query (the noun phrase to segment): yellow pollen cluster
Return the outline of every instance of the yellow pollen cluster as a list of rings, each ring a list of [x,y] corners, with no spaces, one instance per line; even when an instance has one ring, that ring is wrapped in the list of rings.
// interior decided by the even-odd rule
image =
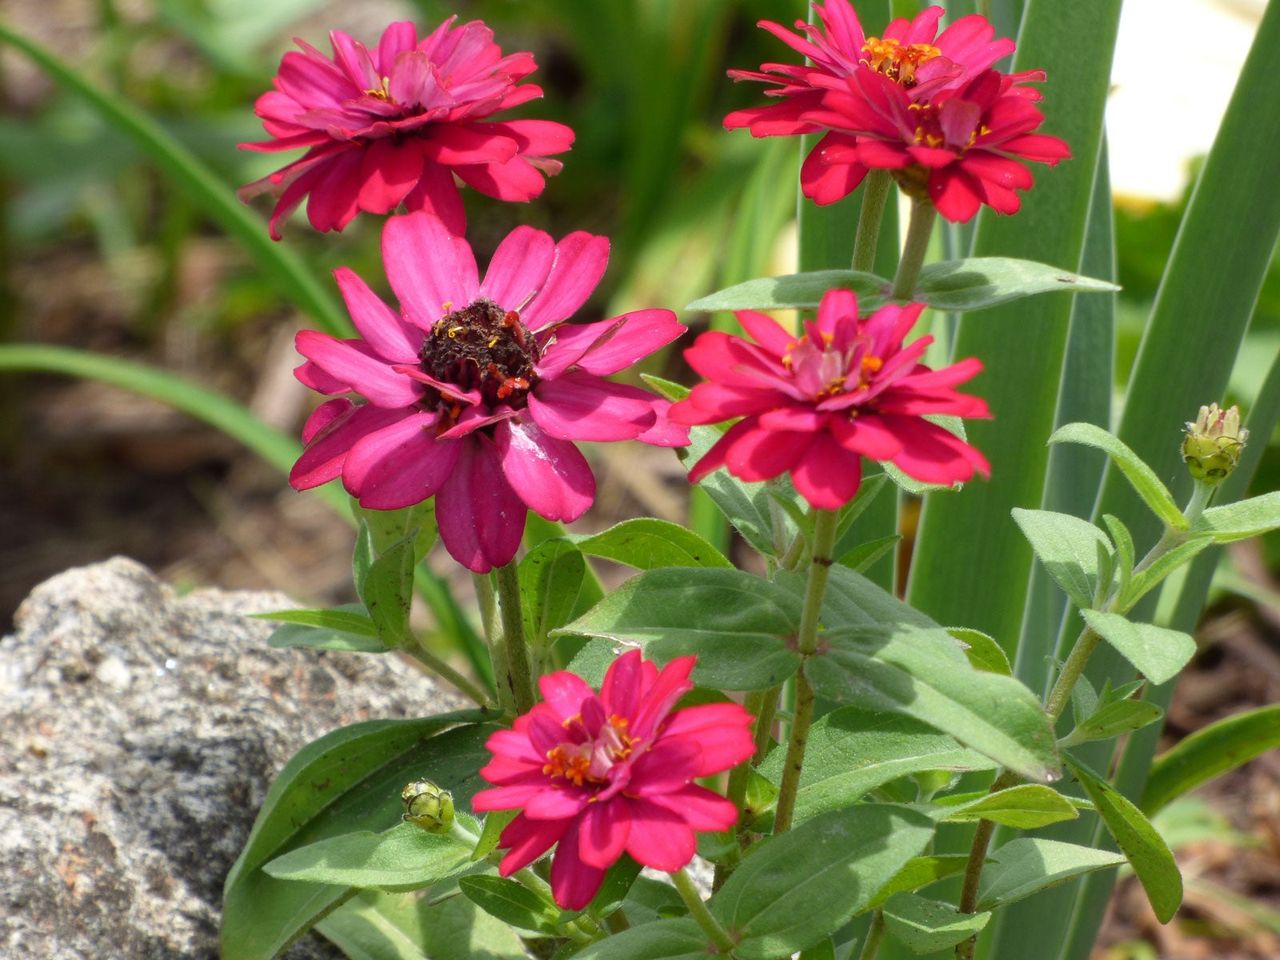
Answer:
[[[872,355],[867,355],[862,358],[860,366],[864,374],[873,374],[879,371],[883,366],[884,362],[882,358]]]
[[[868,37],[862,49],[862,61],[872,69],[885,75],[905,86],[914,86],[916,70],[920,65],[941,55],[941,51],[931,44],[917,43],[904,45],[896,39],[883,39],[876,37]]]
[[[593,744],[589,741],[579,745],[561,744],[548,751],[546,755],[547,762],[542,766],[542,772],[551,777],[560,777],[579,787],[585,783],[602,784],[607,782],[606,778],[591,774]],[[627,718],[614,715],[609,717],[606,728],[602,728],[596,740],[609,742],[608,751],[610,762],[617,762],[627,759],[631,754],[635,739],[626,733],[629,723]],[[567,729],[582,721],[578,715],[565,720],[562,725]]]
[[[585,780],[596,782],[589,774],[590,762],[587,757],[577,753],[570,754],[563,746],[557,746],[547,753],[547,762],[542,769],[544,774],[554,777],[560,777],[570,781],[576,786],[582,786]]]

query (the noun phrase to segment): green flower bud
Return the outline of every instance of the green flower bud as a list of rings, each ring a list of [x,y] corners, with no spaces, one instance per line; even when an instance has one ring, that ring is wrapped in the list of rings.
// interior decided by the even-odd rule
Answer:
[[[1182,444],[1183,459],[1194,479],[1208,485],[1217,485],[1234,471],[1248,438],[1248,430],[1240,426],[1240,415],[1236,405],[1224,411],[1215,403],[1200,408],[1197,420],[1186,424],[1187,431]]]
[[[418,780],[405,785],[401,793],[401,799],[405,809],[402,819],[432,833],[444,833],[449,831],[454,821],[454,805],[451,793],[426,780]]]

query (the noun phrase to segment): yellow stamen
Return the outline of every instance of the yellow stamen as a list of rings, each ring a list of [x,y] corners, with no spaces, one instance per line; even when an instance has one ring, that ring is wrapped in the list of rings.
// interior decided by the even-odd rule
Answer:
[[[883,362],[882,358],[872,355],[867,355],[861,359],[861,368],[864,374],[878,372],[883,366]]]
[[[904,45],[896,39],[882,39],[878,37],[868,37],[862,49],[863,56],[862,61],[872,69],[885,75],[904,86],[915,85],[915,74],[920,65],[941,55],[941,51],[931,44],[917,43]]]

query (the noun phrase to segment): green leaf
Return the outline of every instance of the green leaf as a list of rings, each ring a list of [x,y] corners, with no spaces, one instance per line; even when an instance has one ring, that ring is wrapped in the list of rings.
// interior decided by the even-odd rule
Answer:
[[[521,560],[518,567],[521,599],[521,611],[526,635],[537,650],[544,646],[551,631],[568,621],[576,608],[586,570],[586,563],[577,546],[565,539],[553,539],[541,542]]]
[[[559,933],[559,909],[522,884],[509,878],[487,875],[462,877],[459,881],[459,887],[464,895],[488,914],[519,929],[539,932],[552,936]]]
[[[854,290],[862,307],[883,303],[891,285],[889,281],[874,274],[849,270],[820,270],[815,271],[748,280],[704,296],[688,304],[685,309],[702,311],[767,310],[800,308],[815,309],[826,291],[837,288]]]
[[[578,960],[703,960],[717,955],[708,938],[693,920],[686,918],[671,918],[643,924],[591,944],[573,955]]]
[[[864,573],[876,563],[879,559],[887,554],[902,540],[902,536],[898,534],[892,534],[861,543],[838,557],[838,564],[859,573]]]
[[[1142,728],[1161,719],[1164,714],[1160,707],[1147,701],[1126,699],[1102,705],[1077,725],[1064,742],[1064,746],[1093,741],[1110,739]]]
[[[1135,549],[1131,534],[1126,526],[1117,517],[1106,513],[1102,518],[1114,545],[1119,579],[1116,592],[1119,597],[1124,598],[1128,590],[1135,566]]]
[[[883,905],[892,896],[901,892],[918,890],[940,880],[963,873],[967,864],[968,854],[918,856],[911,860],[881,889],[867,906],[867,909],[874,909]]]
[[[501,833],[505,828],[518,814],[518,810],[493,811],[486,815],[475,849],[472,854],[473,863],[483,859],[497,848]]]
[[[835,946],[833,940],[829,937],[799,953],[798,960],[836,960]]]
[[[1181,904],[1183,892],[1182,878],[1173,855],[1157,831],[1137,807],[1114,788],[1068,758],[1067,765],[1094,804],[1108,831],[1124,853],[1142,885],[1160,923],[1169,923]]]
[[[344,607],[329,609],[289,609],[253,614],[254,618],[327,629],[339,631],[364,637],[376,637],[378,633],[376,626],[362,608],[356,605],[348,605]]]
[[[988,909],[1009,904],[1092,871],[1120,866],[1126,859],[1117,853],[1042,838],[1018,838],[1004,845],[991,854],[983,875],[979,895],[979,909]]]
[[[921,897],[911,893],[898,893],[885,903],[883,911],[887,931],[915,953],[922,954],[945,950],[980,933],[990,919],[990,912],[961,914],[954,905]]]
[[[1188,523],[1168,489],[1155,473],[1130,447],[1108,431],[1089,423],[1066,424],[1054,432],[1049,440],[1049,444],[1067,442],[1082,444],[1103,450],[1154,514],[1167,526],[1175,530],[1187,529]]]
[[[1004,257],[980,257],[927,264],[921,270],[915,293],[910,299],[927,304],[935,309],[958,312],[979,310],[1022,298],[1050,292],[1082,293],[1115,291],[1120,288],[1110,282],[1081,276],[1046,264]]]
[[[1098,545],[1109,547],[1105,535],[1091,523],[1070,515],[1040,510],[1013,509],[1012,515],[1045,569],[1078,608],[1085,609],[1093,606],[1098,592]]]
[[[369,571],[377,555],[370,526],[364,518],[357,517],[357,530],[355,543],[353,549],[352,567],[353,581],[358,596],[363,594]]]
[[[825,812],[851,806],[871,791],[902,776],[937,769],[960,771],[989,769],[994,765],[979,753],[961,747],[954,739],[914,719],[844,706],[818,719],[811,727],[796,800],[795,821],[799,823]],[[759,767],[759,773],[774,784],[781,784],[785,751],[774,750]]]
[[[823,602],[822,619],[825,624],[846,627],[873,627],[888,624],[897,624],[927,628],[938,628],[937,624],[924,614],[908,605],[868,578],[843,566],[833,565],[830,569],[827,591]],[[803,597],[806,585],[805,578],[783,570],[778,574],[775,582],[794,592],[798,603]],[[959,650],[959,644],[953,643],[954,649]]]
[[[418,889],[452,876],[470,866],[472,847],[449,834],[432,834],[410,823],[402,823],[382,833],[362,831],[327,838],[295,849],[268,862],[263,868],[267,874],[278,879],[363,888],[398,890]]]
[[[695,533],[679,525],[654,518],[638,518],[624,521],[600,533],[575,540],[577,547],[585,554],[611,560],[644,570],[666,567],[732,567],[731,563],[713,546]]]
[[[288,615],[283,617],[267,614],[255,615],[267,619],[283,619],[287,621],[268,637],[268,645],[273,648],[298,647],[369,653],[383,653],[388,649],[377,635],[377,631],[361,605],[352,604],[328,610],[280,611],[275,613]]]
[[[973,670],[956,642],[945,630],[904,627],[846,630],[828,633],[820,643],[821,654],[806,662],[804,668],[816,692],[838,702],[905,715],[945,731],[961,743],[1033,780],[1048,781],[1055,778],[1058,764],[1053,735],[1039,700],[1023,685],[1010,677]]]
[[[429,770],[432,780],[454,793],[456,803],[462,808],[479,783],[476,772],[489,756],[483,745],[490,729],[472,725],[445,732],[447,727],[482,719],[483,713],[472,711],[414,720],[371,721],[337,730],[301,749],[273,782],[245,846],[225,883],[221,941],[224,960],[269,960],[303,932],[313,921],[348,895],[348,887],[299,883],[274,879],[261,870],[263,864],[295,848],[348,832],[353,823],[384,830],[400,821],[400,788]]]
[[[1214,722],[1185,738],[1155,760],[1141,800],[1142,809],[1148,813],[1154,813],[1176,798],[1198,785],[1236,768],[1267,751],[1280,746],[1280,705],[1271,705],[1239,713]]]
[[[1124,656],[1130,663],[1155,684],[1162,684],[1175,677],[1197,652],[1194,638],[1184,633],[1148,624],[1133,623],[1121,615],[1086,609],[1080,612],[1090,627]]]
[[[648,657],[662,662],[681,655],[696,654],[699,659],[692,678],[699,685],[735,690],[759,689],[775,685],[796,671],[800,658],[786,643],[798,628],[800,603],[788,590],[735,569],[662,568],[635,576],[577,620],[553,633],[605,638],[621,645],[640,645]]]
[[[366,577],[364,592],[361,596],[380,637],[388,647],[404,646],[412,640],[409,625],[415,558],[411,540],[405,539],[390,547],[372,564]]]
[[[973,667],[981,671],[1011,676],[1013,671],[1007,655],[995,639],[980,631],[965,628],[951,627],[946,631],[965,646],[965,655]]]
[[[734,528],[752,547],[765,556],[771,556],[775,553],[770,516],[769,497],[764,483],[748,484],[734,477],[726,469],[718,469],[700,480],[697,487],[706,494]],[[722,431],[713,426],[695,426],[690,429],[690,446],[677,450],[677,454],[686,469],[692,469],[723,435]]]
[[[1193,532],[1209,534],[1216,543],[1227,543],[1262,535],[1280,527],[1280,491],[1273,491],[1260,496],[1233,503],[1206,509],[1192,527]]]
[[[1162,554],[1146,568],[1135,573],[1127,589],[1120,599],[1119,608],[1127,611],[1140,599],[1172,573],[1189,562],[1207,548],[1213,545],[1212,538],[1205,536],[1194,536]]]
[[[941,820],[948,822],[975,822],[983,819],[1019,829],[1034,829],[1077,817],[1076,808],[1058,792],[1046,786],[1035,784],[1023,784],[983,796],[978,799],[944,811]]]
[[[398,510],[375,510],[362,507],[353,497],[350,502],[353,517],[367,526],[370,532],[372,552],[375,556],[384,554],[402,540],[412,538],[413,553],[416,559],[423,559],[437,540],[438,532],[434,510],[433,500],[427,500],[413,506]]]
[[[811,946],[848,921],[913,857],[919,855],[934,834],[930,819],[914,811],[887,805],[867,804],[819,816],[785,833],[765,840],[751,852],[708,903],[712,912],[740,941],[733,954],[740,960],[775,960]]]
[[[489,916],[463,897],[452,897],[435,903],[412,893],[388,893],[366,890],[317,923],[317,930],[341,948],[351,960],[513,960],[525,960],[528,956],[517,934],[505,924]]]
[[[241,204],[235,197],[234,190],[158,123],[124,99],[90,82],[37,44],[0,23],[0,40],[18,48],[59,84],[86,100],[108,123],[128,135],[189,200],[203,210],[245,249],[249,262],[259,268],[270,283],[292,303],[304,310],[326,331],[337,336],[348,335],[352,325],[328,291],[289,247],[271,241],[265,223]]]

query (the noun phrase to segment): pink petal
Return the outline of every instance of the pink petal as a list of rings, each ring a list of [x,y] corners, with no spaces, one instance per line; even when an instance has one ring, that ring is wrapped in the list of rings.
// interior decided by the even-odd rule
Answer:
[[[543,285],[553,264],[555,253],[555,242],[546,232],[526,226],[519,226],[505,237],[493,254],[480,289],[481,294],[509,310],[521,310]]]
[[[700,764],[695,776],[704,777],[731,768],[752,756],[754,748],[750,726],[753,718],[738,704],[705,704],[682,709],[673,714],[664,728],[659,741],[664,742],[669,738],[691,737],[701,749]]]
[[[632,439],[654,424],[655,417],[651,395],[637,388],[609,382],[585,372],[570,372],[556,379],[540,381],[528,398],[528,410],[535,423],[551,436],[566,440],[605,441]]]
[[[417,43],[416,26],[410,21],[399,21],[389,25],[384,31],[375,52],[375,59],[380,76],[389,76],[399,54],[413,50]]]
[[[903,443],[903,452],[893,458],[894,464],[911,476],[926,483],[951,484],[970,480],[975,470],[985,476],[990,476],[990,467],[980,452],[944,428],[919,418],[896,415],[887,415],[883,418]]]
[[[696,662],[695,656],[681,656],[673,659],[661,670],[651,687],[645,690],[642,701],[630,727],[631,735],[641,739],[649,737],[669,713],[681,696],[694,687],[688,678]]]
[[[412,380],[397,373],[386,363],[370,356],[350,344],[323,333],[315,331],[300,331],[295,338],[296,349],[324,372],[367,398],[373,405],[389,408],[402,408],[414,405],[422,394],[422,388]]]
[[[407,326],[367,285],[359,276],[346,267],[341,267],[333,272],[346,305],[357,330],[374,351],[385,360],[406,363],[416,362],[422,342],[421,332]]]
[[[609,242],[607,238],[578,231],[571,233],[556,245],[553,263],[543,287],[522,313],[526,326],[535,331],[550,324],[567,319],[586,301],[600,281],[606,269],[609,255]]]
[[[831,510],[838,509],[854,497],[860,482],[860,458],[841,447],[827,432],[815,436],[811,446],[792,471],[792,478],[796,488],[814,508]]]
[[[754,429],[742,433],[727,450],[725,460],[727,467],[733,475],[749,482],[757,482],[770,479],[793,468],[808,449],[813,440],[813,435],[808,432],[774,431],[765,430],[757,424]]]
[[[562,838],[571,825],[573,821],[533,821],[519,814],[500,834],[499,846],[510,848],[500,863],[499,869],[500,875],[507,876],[535,861],[554,844]]]
[[[561,722],[579,715],[584,701],[595,696],[594,690],[576,675],[567,671],[558,671],[538,678],[539,688],[545,703],[558,717]]]
[[[461,564],[476,573],[485,573],[494,567],[508,564],[517,552],[524,529],[525,507],[502,474],[500,460],[491,440],[476,433],[469,439],[456,442],[460,452],[455,468],[436,496],[436,514],[442,540],[450,555]]]
[[[732,802],[717,794],[695,784],[690,784],[677,791],[645,798],[649,804],[663,808],[678,816],[695,831],[724,831],[732,827],[738,820],[738,811]]]
[[[494,133],[500,133],[516,140],[521,154],[536,157],[546,157],[568,151],[574,142],[575,136],[571,127],[553,121],[534,119],[525,119],[512,121],[487,123],[483,126],[492,127]]]
[[[867,172],[867,166],[859,162],[838,161],[828,158],[820,143],[807,156],[801,168],[800,181],[803,195],[820,205],[832,204],[849,195],[860,185]],[[838,135],[829,133],[830,138]]]
[[[687,866],[696,851],[696,841],[692,830],[680,815],[664,806],[645,799],[629,800],[631,816],[631,825],[626,848],[631,857],[643,865],[667,872],[673,872]]]
[[[981,196],[971,178],[960,169],[953,167],[934,171],[930,177],[928,187],[930,197],[941,215],[952,222],[967,222],[976,214],[981,205]]]
[[[524,815],[533,820],[560,820],[577,816],[588,804],[589,792],[580,788],[564,788],[556,787],[548,789],[544,783],[543,788],[530,797],[524,807]]]
[[[353,406],[312,435],[305,450],[291,469],[289,479],[294,488],[300,490],[313,488],[336,478],[340,475],[345,460],[351,448],[365,436],[391,426],[407,415],[407,411],[382,408],[370,405]]]
[[[353,447],[343,467],[343,483],[365,508],[386,510],[401,509],[421,502],[435,495],[448,478],[459,456],[461,444],[437,440],[435,433],[435,414],[423,412],[406,417],[397,424],[361,441]]]
[[[464,125],[460,124],[445,124],[429,128],[430,138],[423,145],[423,150],[428,160],[448,166],[468,164],[503,163],[514,157],[517,152],[517,143],[510,138],[498,135],[489,129],[491,124]]]
[[[423,156],[418,144],[400,146],[390,139],[378,139],[364,153],[361,176],[363,181],[357,200],[359,208],[373,213],[384,214],[398,206],[418,183],[423,169]]]
[[[795,344],[797,339],[793,332],[789,331],[771,317],[755,311],[744,310],[736,312],[735,316],[746,332],[763,348],[780,357],[786,354]]]
[[[688,397],[672,405],[669,415],[673,421],[689,425],[715,423],[734,417],[760,413],[790,402],[790,398],[782,397],[774,390],[733,387],[714,382],[704,382],[696,384]]]
[[[534,750],[526,735],[515,730],[499,730],[491,734],[485,745],[489,752],[521,762],[541,764],[544,759],[543,755]]]
[[[453,168],[458,177],[474,189],[488,196],[509,202],[527,202],[539,196],[545,185],[543,175],[537,166],[519,155],[507,161],[459,166]],[[541,163],[550,165],[558,162],[548,160]]]
[[[642,672],[642,656],[640,650],[631,650],[621,656],[610,665],[603,680],[600,697],[604,705],[612,714],[629,719],[638,707],[641,693]]]
[[[669,793],[687,784],[696,777],[703,765],[701,748],[698,742],[691,738],[670,738],[662,736],[632,764],[630,782],[627,788],[627,796],[649,796],[655,794]]]
[[[570,522],[581,516],[592,504],[595,491],[595,480],[587,461],[572,442],[551,437],[531,421],[504,420],[493,434],[506,479],[526,505],[545,519]]]
[[[333,399],[320,404],[309,416],[302,429],[302,442],[308,445],[315,436],[345,413],[353,409],[353,405],[349,399]]]
[[[539,781],[546,785],[547,775],[541,772],[546,760],[533,754],[526,737],[521,736],[526,746],[526,751],[532,758],[522,755],[516,758],[505,755],[495,755],[480,771],[480,775],[489,782],[496,785],[511,786]]]
[[[902,444],[880,417],[863,414],[852,420],[843,417],[833,417],[830,424],[834,439],[848,452],[876,460],[890,460],[902,451]]]
[[[308,220],[317,231],[340,230],[353,219],[358,211],[358,198],[363,185],[363,151],[350,151],[338,155],[329,163],[325,165],[323,176],[311,186],[307,207]]]
[[[688,479],[691,484],[695,484],[712,472],[725,466],[728,450],[749,433],[761,430],[757,422],[757,418],[752,416],[741,420],[726,432],[689,471]],[[673,413],[680,413],[681,403],[673,406]]]
[[[655,416],[654,424],[635,437],[637,441],[651,445],[670,448],[687,447],[690,442],[690,433],[687,426],[675,422],[670,419],[671,404],[664,399],[654,398],[651,403]]]
[[[560,353],[578,354],[572,363],[588,372],[602,376],[615,373],[630,366],[681,336],[687,329],[677,321],[674,313],[664,309],[647,309],[632,312],[596,324],[582,325],[565,324],[557,328],[553,346],[549,349],[550,359],[561,362]]]
[[[582,861],[589,866],[605,870],[619,859],[624,852],[629,835],[631,818],[628,804],[621,800],[611,800],[590,804],[579,822],[579,855]]]
[[[554,898],[557,904],[568,910],[581,910],[589,904],[603,882],[605,870],[586,864],[580,857],[579,823],[575,821],[563,837],[557,848],[552,864],[550,879]]]
[[[514,785],[505,785],[477,792],[472,798],[471,805],[473,811],[477,813],[523,808],[533,798],[542,793],[551,793],[556,792],[548,786],[545,776],[541,776],[538,781]],[[529,819],[548,819],[548,818],[531,818]]]
[[[427,329],[450,311],[463,309],[476,299],[479,285],[474,257],[465,239],[453,235],[438,218],[425,213],[415,213],[390,218],[383,229],[382,252],[388,279],[409,319],[418,326]]]
[[[448,168],[432,163],[426,163],[423,168],[423,173],[418,183],[405,198],[404,203],[410,212],[423,212],[439,219],[448,231],[462,237],[466,228],[466,217],[460,194],[452,173]]]

